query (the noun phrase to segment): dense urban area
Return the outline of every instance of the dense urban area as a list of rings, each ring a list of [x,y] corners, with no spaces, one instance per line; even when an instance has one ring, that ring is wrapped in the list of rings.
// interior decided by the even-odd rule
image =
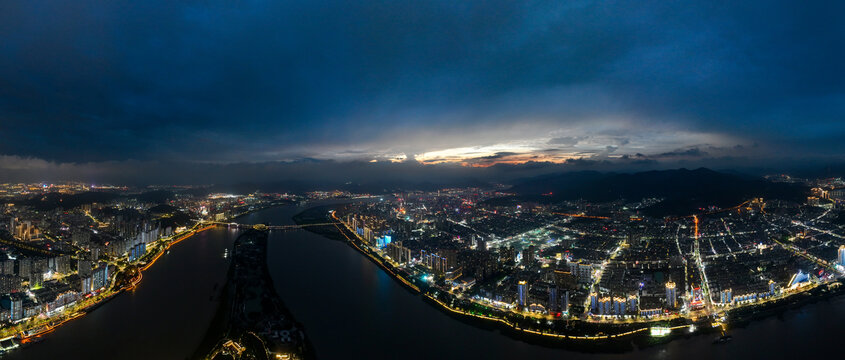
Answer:
[[[342,222],[346,238],[415,291],[422,292],[426,298],[462,316],[493,320],[530,334],[573,340],[601,340],[639,333],[659,338],[681,328],[691,333],[703,327],[723,334],[716,342],[730,341],[731,337],[724,334],[725,324],[736,318],[749,318],[799,294],[838,293],[845,263],[845,218],[842,206],[845,194],[842,179],[811,181],[778,175],[769,181],[807,184],[811,195],[803,203],[753,197],[726,209],[713,206],[697,209],[693,215],[654,218],[642,214],[645,208],[659,206],[663,199],[656,198],[598,203],[570,201],[550,205],[539,202],[501,202],[508,193],[478,189],[446,189],[435,192],[404,192],[372,202],[360,202],[337,208],[330,216]]]
[[[134,188],[69,183],[65,184],[0,184],[0,201],[3,205],[0,229],[0,291],[3,295],[0,299],[0,351],[6,351],[42,340],[44,335],[61,325],[95,309],[122,291],[131,290],[142,281],[143,273],[174,244],[186,239],[197,233],[222,224],[224,220],[267,207],[298,201],[299,197],[286,194],[254,194],[241,196],[213,193],[192,187]]]
[[[304,212],[310,222],[333,231],[422,298],[456,316],[494,323],[531,335],[578,341],[615,338],[635,334],[659,337],[682,331],[723,330],[733,319],[802,294],[836,293],[840,288],[845,262],[845,181],[838,179],[809,180],[776,175],[768,180],[806,185],[809,194],[803,202],[751,197],[730,207],[706,206],[688,214],[654,217],[644,210],[661,206],[664,198],[622,199],[604,202],[524,200],[509,193],[507,187],[442,189],[434,191],[399,191],[375,195],[335,191],[292,194],[258,192],[242,195],[212,192],[202,187],[133,188],[72,183],[58,184],[0,184],[0,258],[0,349],[6,351],[37,342],[54,328],[85,314],[119,293],[137,286],[146,270],[174,244],[213,226],[238,226],[235,217],[260,209],[321,199],[346,199],[339,205],[314,207]],[[304,335],[276,297],[263,264],[266,236],[253,234],[236,244],[229,286],[229,306],[244,309],[230,313],[229,337],[215,345],[215,358],[258,357],[248,343],[257,339],[294,358],[304,350]],[[244,336],[248,333],[259,333],[254,340]],[[731,340],[723,334],[717,341]]]

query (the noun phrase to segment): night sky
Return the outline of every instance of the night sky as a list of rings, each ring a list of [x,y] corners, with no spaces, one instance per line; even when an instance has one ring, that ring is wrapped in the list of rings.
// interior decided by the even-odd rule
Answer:
[[[401,173],[405,177],[529,174],[541,169],[631,169],[688,166],[751,167],[842,162],[845,144],[845,2],[750,1],[374,1],[144,0],[75,1],[0,0],[0,180],[45,180],[226,182],[243,175],[276,179],[344,173],[352,179]]]

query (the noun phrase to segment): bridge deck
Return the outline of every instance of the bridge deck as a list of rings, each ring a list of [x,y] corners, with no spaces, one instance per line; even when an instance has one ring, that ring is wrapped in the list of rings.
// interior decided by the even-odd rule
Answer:
[[[318,226],[330,226],[340,224],[336,222],[329,222],[325,223],[302,224],[294,225],[275,225],[267,226],[267,229],[274,230],[284,230],[299,229],[307,227]],[[223,222],[211,222],[215,224],[232,227],[243,228],[253,228],[254,224],[227,223]]]

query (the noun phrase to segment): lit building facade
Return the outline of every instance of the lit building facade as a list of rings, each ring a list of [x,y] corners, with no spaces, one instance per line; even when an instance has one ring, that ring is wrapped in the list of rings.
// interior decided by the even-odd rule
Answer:
[[[666,303],[668,308],[677,308],[677,293],[676,284],[670,281],[666,283],[665,287],[666,289]]]

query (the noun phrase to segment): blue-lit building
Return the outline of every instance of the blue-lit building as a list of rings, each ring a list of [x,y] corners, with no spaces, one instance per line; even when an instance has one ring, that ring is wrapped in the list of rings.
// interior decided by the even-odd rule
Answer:
[[[3,297],[0,303],[4,309],[9,309],[10,321],[15,322],[20,320],[24,318],[23,303],[23,299],[25,295],[21,293],[13,293],[7,295]]]
[[[803,273],[803,271],[799,270],[799,272],[793,276],[789,284],[790,288],[794,287],[806,282],[809,282],[810,280],[809,274]]]
[[[524,280],[520,280],[522,281],[519,281],[517,286],[518,294],[518,306],[523,309],[526,305],[527,301],[527,282]]]
[[[733,302],[732,289],[725,289],[720,292],[720,302],[724,305],[728,305],[732,303]]]
[[[612,314],[613,310],[612,298],[608,297],[604,297],[604,298],[599,299],[599,314],[602,315],[608,315]]]
[[[623,315],[626,313],[627,309],[627,302],[625,298],[617,297],[612,298],[613,304],[613,314],[616,315]]]
[[[628,299],[628,311],[631,312],[636,312],[639,308],[638,304],[639,300],[638,296],[634,294],[628,296],[627,301]]]
[[[376,239],[376,245],[381,248],[386,246],[392,242],[392,236],[390,235],[383,235],[383,236]]]
[[[665,288],[666,286],[666,306],[669,308],[677,308],[677,299],[676,284],[670,281],[666,283]]]
[[[129,261],[133,261],[138,260],[146,254],[146,243],[139,243],[131,248],[130,250],[129,257]]]

